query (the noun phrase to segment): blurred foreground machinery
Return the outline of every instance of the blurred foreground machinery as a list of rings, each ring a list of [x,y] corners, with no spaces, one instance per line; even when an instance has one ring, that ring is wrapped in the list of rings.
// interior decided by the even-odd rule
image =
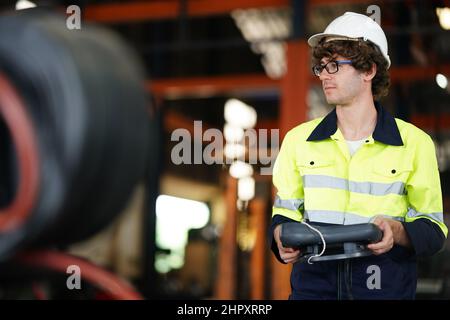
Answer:
[[[100,297],[134,299],[140,296],[129,286],[109,273],[83,260],[57,250],[90,237],[108,225],[122,210],[135,186],[144,175],[149,155],[149,100],[144,85],[143,69],[136,56],[115,34],[101,28],[84,24],[82,30],[67,30],[65,17],[41,9],[32,9],[7,14],[0,17],[0,292],[7,298],[65,298],[64,294],[53,288],[40,288],[38,284],[45,280],[57,281],[65,290],[68,265],[80,266],[83,282],[97,292],[82,298]],[[27,297],[22,286],[27,286],[33,294]]]

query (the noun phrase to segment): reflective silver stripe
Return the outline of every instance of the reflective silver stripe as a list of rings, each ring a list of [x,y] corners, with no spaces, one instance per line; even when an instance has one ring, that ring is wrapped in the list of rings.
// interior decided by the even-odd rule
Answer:
[[[346,179],[329,176],[321,175],[305,175],[303,178],[304,187],[311,188],[323,188],[340,189],[352,192],[359,193],[368,194],[377,196],[381,196],[389,194],[396,194],[401,195],[405,194],[405,185],[403,182],[399,181],[392,183],[364,182],[359,182],[351,181]]]
[[[305,210],[304,218],[312,222],[318,222],[336,224],[344,225],[348,225],[364,223],[369,223],[375,216],[371,217],[367,217],[358,215],[354,213],[343,212],[341,211],[317,210]],[[404,221],[404,217],[397,217],[386,215],[380,214],[377,216],[383,216],[392,219],[400,221]]]
[[[432,213],[424,213],[418,212],[412,208],[409,208],[407,215],[410,218],[414,218],[422,216],[424,217],[428,217],[441,223],[443,223],[443,214],[442,212]]]
[[[274,203],[274,207],[287,209],[292,210],[297,210],[301,207],[302,207],[304,203],[304,199],[282,199],[278,196],[276,196]]]

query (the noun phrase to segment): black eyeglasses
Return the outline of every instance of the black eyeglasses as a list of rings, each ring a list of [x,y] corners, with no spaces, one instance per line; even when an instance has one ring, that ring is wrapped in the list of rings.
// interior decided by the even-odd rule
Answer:
[[[314,65],[312,68],[313,73],[317,76],[321,76],[320,75],[323,69],[327,69],[326,70],[329,74],[333,74],[338,72],[339,70],[339,65],[344,64],[352,64],[352,60],[332,60],[323,65]]]

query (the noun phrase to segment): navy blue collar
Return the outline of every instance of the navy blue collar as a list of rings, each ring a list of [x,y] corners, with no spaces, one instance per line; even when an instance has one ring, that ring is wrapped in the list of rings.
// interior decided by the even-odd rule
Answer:
[[[402,146],[403,142],[397,125],[393,116],[378,103],[375,101],[375,107],[377,111],[377,121],[375,129],[372,135],[373,139],[382,143],[395,146]],[[310,135],[306,141],[318,141],[327,139],[337,131],[337,117],[336,108],[334,108],[317,126]]]

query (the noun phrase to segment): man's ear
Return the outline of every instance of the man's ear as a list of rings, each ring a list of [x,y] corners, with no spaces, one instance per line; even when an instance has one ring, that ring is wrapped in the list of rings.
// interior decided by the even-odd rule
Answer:
[[[372,63],[372,66],[370,70],[363,72],[363,79],[367,81],[371,81],[375,76],[377,71],[377,67],[375,63]]]

